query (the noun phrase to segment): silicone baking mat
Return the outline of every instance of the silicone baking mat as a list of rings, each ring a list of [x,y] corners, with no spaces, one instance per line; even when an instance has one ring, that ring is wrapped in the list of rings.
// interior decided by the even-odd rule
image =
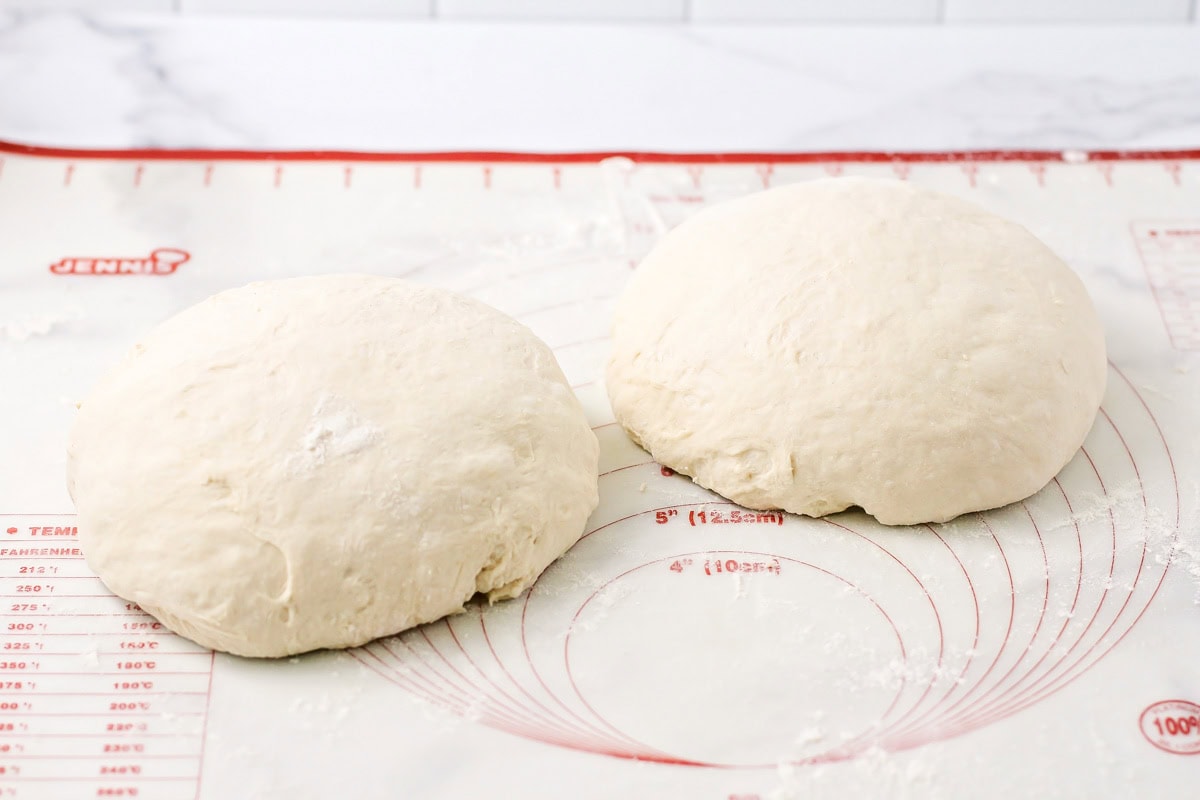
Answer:
[[[412,154],[62,151],[0,146],[0,798],[561,798],[1006,797],[1189,796],[1200,773],[1200,536],[1197,513],[1200,364],[1200,153],[997,153],[890,155]],[[468,293],[517,317],[552,346],[601,440],[601,501],[582,540],[524,595],[354,650],[252,662],[208,651],[171,634],[136,607],[109,595],[80,558],[63,478],[64,440],[76,399],[151,325],[214,292],[254,280],[341,270],[396,275]],[[708,204],[769,186],[839,174],[895,177],[960,195],[1022,222],[1064,256],[1086,281],[1106,325],[1111,361],[1107,398],[1083,450],[1049,486],[1027,502],[942,525],[887,529],[854,512],[819,520],[739,509],[654,463],[614,425],[601,381],[611,306],[638,259],[672,226]]]

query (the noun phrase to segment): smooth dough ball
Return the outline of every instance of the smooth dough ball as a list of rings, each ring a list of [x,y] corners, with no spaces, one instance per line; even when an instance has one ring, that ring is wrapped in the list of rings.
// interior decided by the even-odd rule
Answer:
[[[1027,230],[963,200],[892,181],[847,178],[814,181],[761,192],[704,210],[668,234],[640,265],[617,308],[606,384],[617,419],[656,459],[743,506],[820,516],[858,505],[884,524],[935,522],[1017,501],[1039,491],[1073,457],[1093,423],[1106,383],[1106,356],[1101,324],[1079,277]]]
[[[79,408],[68,450],[68,486],[77,507],[80,542],[88,564],[114,593],[136,602],[175,631],[208,647],[248,656],[281,656],[315,649],[352,646],[457,612],[478,591],[493,600],[516,596],[579,538],[597,501],[598,442],[550,350],[525,327],[494,309],[444,291],[384,277],[336,275],[257,283],[218,294],[164,322],[103,379]]]

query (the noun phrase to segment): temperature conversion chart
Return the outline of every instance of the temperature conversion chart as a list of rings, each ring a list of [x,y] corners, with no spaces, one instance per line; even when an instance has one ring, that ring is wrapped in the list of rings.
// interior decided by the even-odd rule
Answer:
[[[193,797],[203,749],[203,727],[214,655],[173,635],[136,606],[113,597],[83,563],[69,517],[6,517],[0,546],[4,639],[0,656],[1,732],[0,759],[7,782],[52,785],[64,796],[140,796],[139,786],[149,783],[160,786],[155,793],[164,797]],[[12,791],[12,797],[35,793]]]
[[[0,800],[117,797],[151,800],[249,798],[690,798],[729,800],[842,797],[947,798],[1191,796],[1200,777],[1200,198],[1200,153],[692,154],[421,154],[68,151],[0,145]],[[111,595],[85,564],[63,478],[66,430],[87,387],[156,323],[209,295],[250,281],[328,272],[374,272],[442,286],[482,300],[523,321],[554,350],[601,443],[600,502],[581,540],[521,597],[494,605],[472,601],[461,614],[359,648],[263,662],[213,653],[171,633],[137,607]],[[1025,502],[941,524],[888,529],[853,511],[819,519],[739,508],[656,463],[615,424],[602,383],[612,305],[638,262],[671,227],[713,203],[777,185],[844,175],[888,177],[959,195],[1022,223],[1063,256],[1085,281],[1105,325],[1110,360],[1106,398],[1085,446],[1048,487]]]

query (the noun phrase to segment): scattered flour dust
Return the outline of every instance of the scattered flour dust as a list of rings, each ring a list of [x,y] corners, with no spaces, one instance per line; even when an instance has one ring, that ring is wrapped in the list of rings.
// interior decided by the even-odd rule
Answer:
[[[326,393],[320,396],[297,449],[287,456],[286,465],[293,472],[312,471],[329,460],[353,454],[369,447],[381,439],[382,430],[363,419],[348,403],[334,395]]]
[[[1193,604],[1200,606],[1200,546],[1190,543],[1180,541],[1176,546],[1173,553],[1174,559],[1178,566],[1189,575],[1195,584],[1195,591],[1193,597]]]
[[[864,751],[851,761],[828,765],[798,767],[789,763],[780,763],[777,768],[778,786],[763,796],[771,800],[842,800],[848,796],[866,796],[847,791],[847,784],[868,784],[874,793],[871,797],[895,800],[949,800],[948,794],[939,790],[936,780],[938,771],[934,762],[915,757],[911,753],[900,756],[876,746]],[[843,779],[836,778],[839,772]]]
[[[1193,603],[1200,607],[1200,483],[1181,487],[1181,497],[1189,488],[1191,492],[1190,505],[1192,511],[1182,515],[1178,529],[1178,536],[1162,536],[1154,553],[1155,561],[1160,564],[1170,564],[1172,568],[1180,570],[1190,578],[1194,588]],[[1151,516],[1147,524],[1163,531],[1174,531],[1174,520],[1160,519]]]
[[[569,632],[582,631],[594,631],[607,617],[610,611],[621,602],[633,594],[633,588],[613,583],[595,595],[593,600],[588,606],[590,614],[586,621],[581,617],[572,622]]]
[[[80,309],[68,309],[60,313],[31,315],[0,321],[0,341],[24,342],[34,338],[49,335],[56,329],[72,321],[82,318],[83,314]]]
[[[1064,517],[1059,521],[1043,528],[1046,533],[1096,521],[1106,521],[1111,517],[1115,519],[1123,519],[1135,514],[1141,516],[1144,512],[1143,508],[1144,497],[1141,485],[1135,480],[1112,489],[1105,495],[1094,493],[1079,493],[1074,503],[1074,513]]]
[[[1192,509],[1200,507],[1200,485],[1183,483],[1180,487],[1180,518],[1177,524],[1175,515],[1153,505],[1146,506],[1142,490],[1138,482],[1130,482],[1103,496],[1096,494],[1083,494],[1074,513],[1047,529],[1054,530],[1090,523],[1112,521],[1121,535],[1120,547],[1148,547],[1152,558],[1160,566],[1170,566],[1186,573],[1196,585],[1195,603],[1200,606],[1200,519]],[[1106,588],[1112,588],[1112,580],[1106,582]],[[1123,589],[1132,590],[1131,586],[1122,584]]]

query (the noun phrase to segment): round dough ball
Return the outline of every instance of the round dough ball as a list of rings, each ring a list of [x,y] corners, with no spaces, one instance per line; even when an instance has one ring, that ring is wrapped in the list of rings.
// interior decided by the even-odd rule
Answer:
[[[77,508],[80,542],[88,563],[114,593],[136,602],[174,631],[208,647],[248,656],[282,656],[316,649],[352,646],[457,612],[478,591],[495,600],[516,596],[579,538],[597,501],[598,442],[550,350],[523,325],[485,305],[447,292],[384,277],[336,275],[256,283],[216,295],[164,322],[103,378],[79,409],[68,450],[68,486]]]
[[[845,178],[813,181],[750,195],[703,211],[668,234],[639,267],[618,306],[606,383],[616,417],[628,432],[663,463],[744,506],[820,516],[858,505],[884,524],[934,522],[1020,500],[1038,491],[1073,457],[1091,427],[1106,384],[1105,346],[1099,319],[1079,278],[1029,231],[963,200],[892,181]]]

